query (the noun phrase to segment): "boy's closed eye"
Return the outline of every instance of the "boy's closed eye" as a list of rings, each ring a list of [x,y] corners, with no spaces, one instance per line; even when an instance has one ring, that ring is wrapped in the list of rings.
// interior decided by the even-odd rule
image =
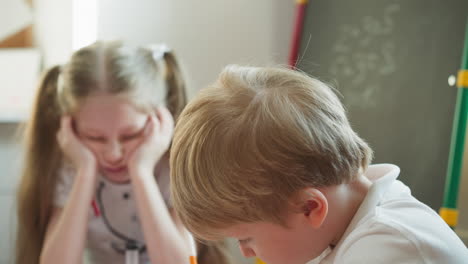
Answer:
[[[252,241],[252,238],[246,238],[244,239],[238,239],[238,243],[241,245],[244,245]]]

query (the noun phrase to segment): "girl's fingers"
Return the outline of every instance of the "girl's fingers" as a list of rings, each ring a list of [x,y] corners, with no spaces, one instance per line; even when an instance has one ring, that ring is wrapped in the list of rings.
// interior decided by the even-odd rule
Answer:
[[[145,126],[144,138],[146,138],[150,136],[153,132],[154,131],[157,124],[155,123],[155,119],[153,115],[149,115],[151,116],[149,117],[146,125]]]
[[[78,139],[74,131],[73,126],[73,120],[71,116],[67,115],[61,117],[60,123],[60,127],[58,132],[57,135],[58,141],[64,144],[65,144],[73,142],[76,142]]]
[[[150,121],[152,124],[153,130],[157,132],[160,130],[161,126],[161,122],[157,115],[157,111],[156,113],[152,113],[150,117]]]
[[[170,112],[166,107],[161,107],[163,106],[156,108],[156,114],[161,124],[161,132],[169,132],[171,135],[174,125],[174,120],[171,113]]]
[[[63,130],[66,134],[70,134],[71,128],[71,117],[69,116],[63,116],[61,120],[61,129],[63,129]]]
[[[61,128],[67,127],[66,126],[71,119],[71,117],[67,115],[65,115],[61,117]]]
[[[57,134],[57,139],[60,141],[58,142],[63,142],[65,136],[67,131],[67,124],[69,121],[70,117],[68,116],[62,116],[60,120],[60,126],[59,130]]]

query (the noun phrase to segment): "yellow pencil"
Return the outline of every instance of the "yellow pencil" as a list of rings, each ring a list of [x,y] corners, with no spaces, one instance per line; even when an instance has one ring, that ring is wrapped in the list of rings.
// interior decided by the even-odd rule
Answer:
[[[190,262],[188,263],[193,264],[197,264],[197,257],[196,243],[194,238],[192,234],[190,233],[189,232],[191,247],[191,254],[189,260]]]

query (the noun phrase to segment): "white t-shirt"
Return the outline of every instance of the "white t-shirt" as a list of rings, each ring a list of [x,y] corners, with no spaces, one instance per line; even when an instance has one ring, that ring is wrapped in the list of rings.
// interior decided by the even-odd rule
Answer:
[[[412,196],[409,188],[400,181],[396,180],[399,174],[400,170],[397,166],[388,164],[371,165],[365,174],[373,183],[368,193],[339,242],[333,249],[329,249],[318,259],[308,262],[308,264],[318,263],[325,264],[333,263],[360,264],[366,263],[391,264],[402,263],[420,264],[438,263],[436,264],[468,263],[468,250],[461,240],[439,216],[436,212]]]
[[[89,218],[86,249],[88,257],[91,263],[109,263],[116,264],[125,263],[125,253],[126,243],[130,241],[138,246],[142,252],[139,255],[139,263],[144,264],[149,263],[149,258],[147,252],[143,235],[134,198],[133,188],[131,183],[125,184],[116,184],[109,181],[99,175],[97,183],[94,201],[94,205],[100,209],[98,215],[91,203],[89,209]],[[65,162],[60,171],[59,180],[56,189],[54,203],[56,207],[63,208],[65,205],[73,185],[74,179],[76,173],[73,167]],[[155,171],[156,179],[162,195],[168,207],[170,207],[169,196],[169,167],[158,165]]]

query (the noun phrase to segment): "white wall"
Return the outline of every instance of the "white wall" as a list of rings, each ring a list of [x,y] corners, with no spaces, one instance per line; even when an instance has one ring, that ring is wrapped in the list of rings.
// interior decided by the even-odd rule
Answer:
[[[16,221],[15,196],[17,183],[19,178],[20,171],[21,151],[17,139],[17,125],[11,124],[0,123],[0,197],[0,237],[2,241],[0,244],[0,263],[12,263],[12,257],[14,248]]]
[[[34,0],[34,34],[35,42],[42,52],[44,67],[48,68],[57,64],[62,64],[66,62],[72,51],[72,0]]]
[[[267,63],[286,64],[293,23],[294,11],[294,1],[278,0],[242,0],[230,1],[208,0],[182,0],[99,0],[98,38],[107,39],[123,39],[134,44],[144,44],[164,42],[174,49],[183,63],[186,72],[189,77],[190,94],[201,87],[212,82],[225,64],[236,63],[263,64]]]

